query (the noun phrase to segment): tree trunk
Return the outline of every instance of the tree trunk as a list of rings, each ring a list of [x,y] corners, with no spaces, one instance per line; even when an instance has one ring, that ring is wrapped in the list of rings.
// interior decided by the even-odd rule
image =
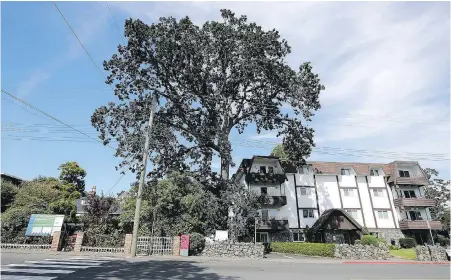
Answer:
[[[224,179],[229,179],[229,174],[230,162],[228,160],[224,159],[221,158],[221,178]]]

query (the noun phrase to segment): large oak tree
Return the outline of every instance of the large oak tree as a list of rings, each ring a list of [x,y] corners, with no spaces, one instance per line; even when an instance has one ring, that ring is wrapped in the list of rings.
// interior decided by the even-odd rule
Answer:
[[[221,177],[228,180],[232,147],[229,137],[234,128],[241,134],[250,123],[255,124],[258,133],[264,130],[277,130],[283,137],[284,149],[292,160],[300,161],[311,152],[313,145],[313,130],[306,125],[319,107],[319,94],[324,88],[309,62],[301,63],[297,69],[291,68],[287,61],[291,48],[275,29],[267,31],[255,23],[247,21],[246,16],[237,17],[229,10],[221,10],[222,21],[208,21],[201,26],[194,25],[188,17],[177,20],[171,17],[163,18],[149,26],[140,20],[128,19],[125,24],[125,35],[128,39],[127,45],[118,47],[118,52],[108,61],[104,61],[104,69],[110,72],[106,83],[114,85],[115,93],[119,100],[97,109],[92,117],[92,124],[100,133],[100,137],[106,144],[117,140],[117,156],[123,158],[122,167],[129,167],[133,172],[140,168],[143,139],[153,94],[157,97],[158,105],[151,134],[150,155],[155,176],[161,176],[171,169],[181,170],[196,167],[204,174],[210,173],[211,160],[214,155],[221,157]],[[286,114],[281,111],[282,106],[291,107],[293,114]]]

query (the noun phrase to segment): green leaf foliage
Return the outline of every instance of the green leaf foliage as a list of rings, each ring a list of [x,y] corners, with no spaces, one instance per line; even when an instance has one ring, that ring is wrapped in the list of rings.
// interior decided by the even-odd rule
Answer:
[[[1,214],[5,211],[10,207],[13,202],[16,195],[19,189],[18,186],[7,180],[1,179]]]
[[[400,247],[403,248],[413,248],[417,245],[415,239],[413,238],[400,238],[399,241]]]
[[[295,254],[311,256],[334,257],[335,249],[335,244],[317,243],[292,242],[272,242],[270,245],[272,252]]]
[[[365,245],[369,245],[378,246],[380,242],[378,238],[372,235],[363,235],[361,239],[360,244]]]
[[[190,255],[200,255],[200,254],[203,250],[205,248],[205,244],[206,242],[205,238],[202,234],[196,233],[190,233],[189,235],[190,237],[190,241],[189,239],[190,245],[189,243],[190,249]]]
[[[71,185],[74,189],[75,190],[82,195],[86,194],[85,193],[85,183],[86,171],[82,168],[81,168],[77,162],[67,162],[63,164],[62,163],[59,167],[60,172],[61,171],[59,178],[63,184],[64,185]]]
[[[122,158],[121,166],[135,172],[141,168],[142,144],[153,96],[157,96],[158,104],[151,133],[150,156],[154,169],[152,174],[160,179],[170,170],[187,170],[191,167],[202,173],[209,175],[213,155],[217,154],[221,159],[221,178],[229,179],[229,167],[232,163],[231,152],[233,148],[229,138],[232,129],[241,134],[250,124],[254,124],[258,133],[264,130],[274,130],[284,137],[283,143],[291,160],[301,160],[310,154],[313,144],[313,129],[305,125],[320,107],[319,94],[324,88],[309,62],[302,63],[293,69],[286,61],[292,49],[275,29],[267,30],[253,22],[248,22],[247,16],[236,16],[231,10],[220,10],[222,19],[218,21],[208,21],[198,27],[187,17],[177,20],[171,17],[161,17],[158,22],[149,25],[138,19],[130,19],[125,22],[125,34],[129,43],[120,47],[110,60],[104,62],[104,68],[110,72],[106,82],[114,85],[118,101],[98,108],[91,117],[92,124],[100,133],[100,138],[107,144],[115,139],[118,143],[117,156]],[[290,115],[281,111],[282,106],[292,107]]]

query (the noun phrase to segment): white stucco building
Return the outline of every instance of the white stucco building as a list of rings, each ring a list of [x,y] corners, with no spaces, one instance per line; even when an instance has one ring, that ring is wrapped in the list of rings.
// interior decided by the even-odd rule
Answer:
[[[281,163],[278,158],[265,156],[255,156],[251,159],[243,159],[237,172],[234,176],[234,180],[250,190],[267,197],[267,201],[260,211],[262,220],[257,231],[257,241],[273,241],[280,240],[303,241],[306,227],[321,231],[321,227],[335,231],[342,229],[362,231],[366,229],[372,234],[376,234],[390,242],[395,242],[404,235],[415,238],[420,245],[430,240],[429,227],[433,230],[441,229],[440,221],[432,221],[428,208],[434,205],[434,200],[424,198],[424,188],[428,183],[427,176],[417,162],[406,162],[396,161],[388,164],[329,162],[308,162],[301,167]],[[333,209],[337,210],[336,225],[324,221]],[[344,230],[344,242],[353,242],[355,236]],[[317,238],[327,241],[328,237],[323,234]]]

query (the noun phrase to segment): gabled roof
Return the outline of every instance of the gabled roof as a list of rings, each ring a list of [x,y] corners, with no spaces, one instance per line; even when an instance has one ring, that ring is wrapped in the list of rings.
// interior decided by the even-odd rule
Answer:
[[[313,231],[315,231],[319,230],[333,213],[338,213],[343,216],[347,218],[356,228],[360,230],[365,234],[367,233],[363,227],[346,211],[342,209],[336,208],[332,208],[334,209],[329,209],[324,212],[314,224],[312,227]]]

